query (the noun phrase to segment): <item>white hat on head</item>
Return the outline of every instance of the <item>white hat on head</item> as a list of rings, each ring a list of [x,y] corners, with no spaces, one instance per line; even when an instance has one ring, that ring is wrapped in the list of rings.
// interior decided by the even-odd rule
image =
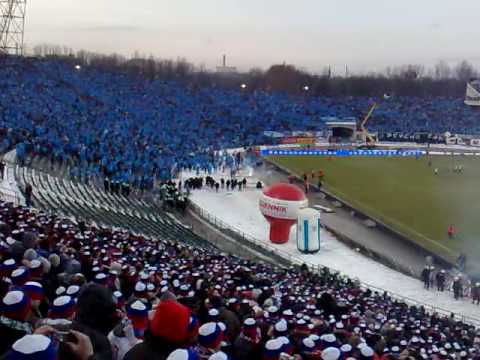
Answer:
[[[192,350],[182,349],[178,349],[169,354],[168,358],[167,356],[167,360],[190,360],[197,359],[198,355]]]
[[[137,282],[135,285],[134,291],[135,290],[137,292],[144,292],[146,290],[146,286],[145,283],[141,282]]]
[[[338,360],[340,357],[341,353],[339,349],[334,347],[329,347],[325,349],[324,349],[321,354],[321,358],[324,360]]]
[[[207,359],[209,360],[229,360],[228,355],[221,351],[213,354]]]
[[[302,341],[303,346],[308,349],[314,349],[315,347],[315,342],[309,337],[305,338]]]
[[[66,292],[68,296],[69,295],[71,296],[77,294],[79,292],[80,288],[78,285],[71,285],[67,288]]]
[[[374,352],[372,348],[371,348],[367,345],[363,346],[362,346],[360,350],[362,356],[367,357],[372,357],[374,356]]]
[[[58,297],[59,296],[65,293],[66,289],[65,287],[61,286],[60,286],[56,289],[55,293]]]
[[[286,320],[285,319],[281,319],[275,324],[274,329],[278,332],[284,332],[288,330],[288,324]]]
[[[25,359],[29,358],[36,359],[49,359],[53,357],[55,352],[50,338],[43,335],[35,334],[31,335],[26,335],[19,339],[12,345],[11,359]],[[8,355],[7,358],[11,358]]]

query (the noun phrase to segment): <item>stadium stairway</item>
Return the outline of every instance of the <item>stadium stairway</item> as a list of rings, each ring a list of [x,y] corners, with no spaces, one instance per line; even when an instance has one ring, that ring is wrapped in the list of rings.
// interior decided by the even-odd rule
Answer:
[[[46,170],[45,162],[34,167],[27,167],[15,166],[15,177],[20,187],[24,189],[26,184],[30,183],[33,189],[32,198],[33,205],[37,208],[46,211],[55,212],[65,216],[70,216],[87,221],[92,221],[101,226],[108,226],[128,229],[134,232],[149,236],[186,243],[204,248],[213,246],[207,241],[195,234],[187,227],[177,220],[174,214],[164,209],[160,205],[153,202],[146,202],[140,199],[128,198],[120,195],[107,193],[98,189],[94,186],[90,186],[48,173],[37,169],[42,168]],[[66,175],[66,171],[62,171],[58,174]]]

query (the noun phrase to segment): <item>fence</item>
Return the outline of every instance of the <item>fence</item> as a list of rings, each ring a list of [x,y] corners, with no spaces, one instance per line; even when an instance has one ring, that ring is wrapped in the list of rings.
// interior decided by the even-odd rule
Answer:
[[[275,247],[264,241],[259,240],[248,234],[226,223],[196,204],[190,200],[190,208],[203,219],[220,230],[225,231],[235,239],[247,245],[267,256],[275,258],[275,260],[283,260],[282,263],[288,265],[300,265],[305,264],[313,272],[319,273],[322,269],[326,268],[331,272],[342,274],[340,270],[335,269],[318,264],[311,263],[295,255]],[[378,287],[361,281],[356,279],[362,289],[369,289],[381,293],[386,292],[393,298],[412,306],[421,306],[425,308],[428,313],[437,313],[445,316],[449,316],[453,313],[446,309],[428,304]],[[480,318],[473,317],[460,314],[454,314],[455,319],[472,324],[476,326],[480,326]]]

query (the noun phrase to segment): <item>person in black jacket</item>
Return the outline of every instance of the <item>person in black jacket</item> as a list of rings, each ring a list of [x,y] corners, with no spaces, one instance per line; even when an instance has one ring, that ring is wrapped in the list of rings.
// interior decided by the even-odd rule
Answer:
[[[429,289],[430,287],[430,279],[431,271],[429,266],[427,264],[422,271],[421,276],[424,286],[425,289]]]
[[[436,274],[436,276],[437,290],[443,292],[445,287],[445,281],[446,279],[445,274],[445,270],[442,270]]]
[[[247,318],[244,322],[243,326],[242,331],[234,343],[233,350],[233,359],[239,359],[260,360],[262,357],[262,350],[263,352],[262,343],[261,332],[254,319],[252,318]]]
[[[455,277],[454,280],[453,284],[453,288],[454,296],[455,300],[457,300],[461,297],[463,297],[463,286],[460,277]]]
[[[31,198],[33,190],[32,186],[28,183],[27,183],[25,187],[25,196],[26,206],[29,207],[31,206]]]

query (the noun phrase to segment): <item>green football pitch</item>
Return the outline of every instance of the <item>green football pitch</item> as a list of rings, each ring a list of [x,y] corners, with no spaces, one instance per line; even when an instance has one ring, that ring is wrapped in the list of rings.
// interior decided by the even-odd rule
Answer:
[[[480,257],[480,156],[431,156],[431,167],[427,157],[416,158],[396,157],[375,158],[371,157],[334,157],[330,159],[322,156],[278,156],[269,158],[283,167],[300,176],[320,169],[324,171],[324,187],[336,196],[362,211],[390,226],[425,248],[454,262],[461,252],[466,254],[471,262]],[[451,223],[458,229],[453,239],[449,239],[447,229]],[[459,173],[453,171],[454,167],[459,165],[463,166],[463,171]],[[434,174],[434,168],[438,168],[438,175]]]

